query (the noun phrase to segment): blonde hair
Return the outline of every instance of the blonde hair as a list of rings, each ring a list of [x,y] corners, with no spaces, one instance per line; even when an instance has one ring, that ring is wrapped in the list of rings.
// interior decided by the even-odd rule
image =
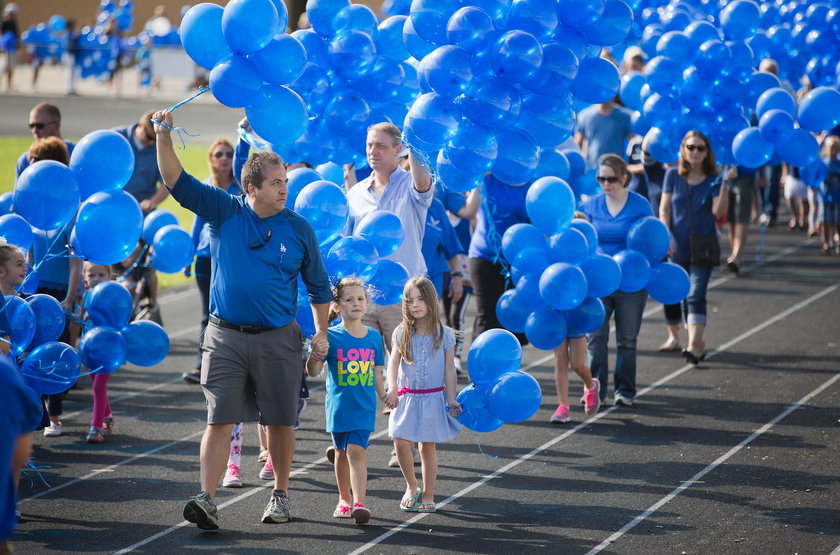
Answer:
[[[109,279],[113,279],[113,270],[111,266],[107,265],[97,264],[86,260],[83,265],[83,269],[82,271],[83,275],[87,273],[88,270],[93,268],[98,267],[106,268],[108,275]]]
[[[210,146],[208,152],[208,164],[212,158],[215,150],[220,146],[227,146],[230,150],[236,152],[233,146],[225,137],[217,137]],[[218,183],[215,175],[211,170],[211,184],[216,187],[225,188],[229,184]]]
[[[346,289],[350,287],[359,287],[364,290],[366,299],[369,304],[370,300],[368,289],[363,280],[353,277],[345,277],[340,280],[332,289],[333,298],[329,308],[328,320],[332,321],[340,315],[337,306],[340,302],[341,297]]]
[[[426,304],[428,312],[426,318],[432,325],[433,331],[433,350],[440,348],[443,338],[443,326],[440,320],[440,312],[438,299],[436,291],[431,281],[425,277],[420,276],[409,279],[406,283],[404,288],[402,308],[403,321],[400,325],[401,333],[398,349],[401,356],[407,364],[413,364],[412,353],[412,335],[416,331],[417,321],[410,315],[408,299],[412,288],[417,288]]]
[[[394,147],[400,144],[402,140],[402,135],[398,127],[392,123],[388,122],[381,122],[369,126],[367,129],[368,134],[378,131],[384,132],[391,137]]]

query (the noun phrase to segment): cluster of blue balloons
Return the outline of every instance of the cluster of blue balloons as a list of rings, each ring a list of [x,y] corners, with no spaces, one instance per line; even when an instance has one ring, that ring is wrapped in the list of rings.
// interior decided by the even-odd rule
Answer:
[[[719,162],[752,168],[784,162],[801,167],[809,166],[818,157],[818,145],[812,134],[840,125],[837,56],[840,50],[839,15],[828,4],[760,3],[749,0],[735,0],[723,3],[690,4],[674,1],[663,7],[659,2],[642,2],[635,5],[641,47],[650,58],[643,73],[629,72],[622,77],[620,95],[625,105],[634,111],[634,127],[637,133],[646,135],[651,154],[661,162],[673,162],[678,158],[680,141],[688,130],[697,129],[710,138]],[[791,92],[804,74],[815,88],[798,106]],[[764,57],[777,61],[778,75],[756,70]]]
[[[573,191],[563,180],[545,176],[532,184],[526,198],[526,208],[532,223],[512,225],[502,236],[502,253],[511,266],[515,287],[505,292],[497,301],[496,314],[503,327],[515,332],[523,332],[536,348],[550,350],[559,347],[568,335],[580,335],[596,331],[604,323],[605,311],[601,298],[616,291],[635,292],[645,288],[654,299],[665,304],[674,304],[685,298],[689,289],[689,278],[684,269],[674,263],[662,262],[669,249],[670,237],[667,228],[654,217],[641,219],[628,232],[627,247],[612,257],[598,252],[598,239],[596,229],[586,221],[572,218],[575,202]]]
[[[458,394],[457,399],[463,410],[457,418],[465,427],[478,432],[489,432],[497,429],[505,423],[521,422],[532,417],[538,411],[542,398],[542,393],[538,382],[530,375],[520,370],[522,351],[519,342],[513,334],[506,330],[494,329],[481,333],[471,345],[468,357],[468,371],[472,383]]]
[[[524,0],[517,2],[477,2],[464,6],[456,0],[414,0],[402,31],[408,52],[420,61],[417,72],[422,93],[411,106],[405,121],[405,135],[409,144],[433,165],[440,179],[450,188],[463,191],[476,186],[485,172],[491,171],[501,182],[521,183],[546,174],[540,166],[541,157],[572,136],[575,128],[575,112],[586,104],[610,101],[619,90],[619,70],[612,62],[599,56],[602,47],[619,43],[629,35],[633,19],[632,9],[621,0],[591,1]]]
[[[154,268],[164,273],[177,273],[189,266],[193,259],[195,252],[194,245],[190,234],[181,228],[175,214],[168,210],[162,209],[156,209],[147,215],[143,222],[141,237],[145,243],[151,247],[151,263]]]

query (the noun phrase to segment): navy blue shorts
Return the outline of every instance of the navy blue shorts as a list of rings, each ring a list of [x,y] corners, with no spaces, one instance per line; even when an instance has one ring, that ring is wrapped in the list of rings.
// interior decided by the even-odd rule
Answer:
[[[371,432],[367,430],[354,430],[354,431],[331,433],[334,447],[338,450],[345,451],[347,450],[348,445],[353,444],[361,446],[363,449],[367,449],[369,442]]]

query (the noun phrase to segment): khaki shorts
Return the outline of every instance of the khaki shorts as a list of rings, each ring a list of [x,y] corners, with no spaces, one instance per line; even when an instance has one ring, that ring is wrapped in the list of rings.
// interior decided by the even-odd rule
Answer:
[[[248,334],[210,324],[205,328],[201,344],[202,352],[201,381],[207,404],[207,424],[232,424],[256,420],[265,425],[294,426],[303,370],[302,349],[303,338],[300,326],[294,321],[281,328],[254,334]]]
[[[367,311],[362,319],[363,324],[373,328],[380,332],[385,342],[386,348],[390,353],[391,347],[392,336],[396,328],[402,321],[402,303],[398,303],[391,305],[378,305],[373,303],[369,303]]]

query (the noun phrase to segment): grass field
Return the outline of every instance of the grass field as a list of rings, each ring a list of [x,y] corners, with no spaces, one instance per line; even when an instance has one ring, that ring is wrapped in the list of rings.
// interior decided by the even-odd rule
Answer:
[[[28,136],[20,136],[18,137],[0,137],[0,194],[13,190],[15,177],[15,165],[20,154],[28,149],[32,142],[32,138]],[[207,157],[207,151],[208,145],[202,144],[192,146],[188,145],[184,151],[176,151],[186,171],[202,179],[208,174]],[[194,216],[192,213],[181,207],[169,196],[160,207],[174,212],[183,228],[190,232]],[[166,288],[181,284],[192,280],[181,274],[159,274],[161,288]],[[68,137],[67,139],[75,142],[80,139]]]

